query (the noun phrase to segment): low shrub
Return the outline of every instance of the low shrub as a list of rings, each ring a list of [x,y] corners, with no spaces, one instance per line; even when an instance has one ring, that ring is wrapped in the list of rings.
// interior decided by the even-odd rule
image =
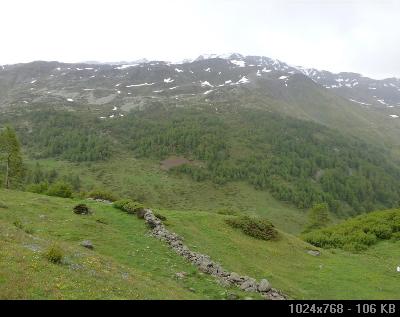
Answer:
[[[129,214],[135,214],[135,213],[144,209],[144,206],[141,204],[140,203],[131,201],[132,202],[130,202],[126,204],[121,209]]]
[[[91,214],[91,212],[88,206],[84,204],[78,204],[73,208],[73,212],[76,214],[83,215],[87,215]]]
[[[64,256],[63,250],[58,246],[57,245],[53,245],[45,252],[45,256],[48,261],[55,264],[59,264],[61,263]]]
[[[390,239],[390,238],[392,234],[392,228],[388,225],[382,224],[378,224],[376,225],[375,225],[371,228],[370,232],[374,234],[377,238],[382,239]]]
[[[37,184],[31,184],[27,186],[25,190],[29,192],[40,194],[45,194],[47,191],[49,187],[49,184],[46,182],[41,182]]]
[[[365,251],[368,247],[367,245],[355,242],[351,242],[344,244],[342,248],[347,251],[354,252],[358,252]]]
[[[97,190],[92,190],[88,195],[89,198],[97,199],[106,200],[113,202],[117,200],[117,197],[112,193],[108,191],[104,190],[96,189]]]
[[[49,186],[48,190],[47,190],[46,194],[50,196],[55,196],[65,198],[71,198],[72,196],[72,189],[71,185],[68,184],[63,182],[58,182]]]
[[[162,221],[166,221],[167,219],[168,218],[164,216],[159,213],[154,213],[154,216],[158,218],[158,219]]]
[[[0,208],[4,209],[8,209],[8,207],[4,202],[0,201]]]
[[[343,245],[343,241],[338,237],[323,231],[314,231],[309,233],[304,236],[304,240],[309,243],[313,245],[318,247],[333,248],[341,247]]]
[[[351,218],[339,224],[322,229],[316,230],[303,234],[303,239],[307,242],[313,245],[324,248],[341,248],[350,251],[357,252],[362,251],[381,240],[387,240],[391,239],[396,240],[400,237],[400,210],[388,210],[375,212]]]
[[[122,200],[115,201],[113,204],[114,207],[128,213],[129,214],[135,214],[138,212],[143,212],[145,208],[144,205],[138,202],[136,202],[130,199],[120,199]],[[142,216],[145,214],[141,214],[137,216]]]
[[[353,243],[362,244],[366,246],[368,246],[372,245],[378,241],[376,240],[378,240],[376,235],[370,232],[366,233],[362,231],[354,231],[354,232],[347,236],[345,238],[346,243]]]
[[[120,199],[122,200],[118,200],[113,202],[113,206],[118,209],[123,210],[123,207],[127,204],[133,202],[132,200],[128,199]]]
[[[226,223],[232,227],[241,229],[244,233],[250,236],[258,239],[267,240],[272,240],[276,239],[278,235],[277,231],[271,222],[266,219],[258,218],[253,218],[246,216],[235,218],[226,219]]]
[[[391,239],[394,241],[400,241],[400,232],[395,232],[394,234],[393,232]]]

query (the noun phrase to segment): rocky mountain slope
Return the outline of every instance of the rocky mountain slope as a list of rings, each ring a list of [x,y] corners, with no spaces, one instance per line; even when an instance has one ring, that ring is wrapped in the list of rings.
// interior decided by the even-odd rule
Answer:
[[[49,105],[56,107],[78,110],[85,109],[96,113],[99,118],[106,120],[124,116],[125,112],[135,108],[142,108],[150,104],[172,103],[181,106],[198,103],[215,105],[216,113],[221,104],[226,103],[281,112],[304,119],[311,120],[336,128],[342,129],[362,135],[377,134],[384,140],[392,139],[395,144],[400,127],[400,107],[400,80],[395,78],[382,80],[375,80],[352,73],[344,73],[334,74],[330,72],[291,66],[278,60],[259,56],[243,56],[239,54],[201,56],[192,61],[187,60],[178,65],[162,61],[152,61],[142,60],[128,64],[83,64],[68,64],[56,62],[34,62],[26,64],[6,65],[0,66],[0,108],[4,112],[13,112],[23,109],[34,109],[38,106]]]
[[[70,95],[66,100],[79,97],[91,101],[96,98],[95,90],[107,90],[116,94],[120,94],[124,97],[139,95],[157,96],[166,94],[173,95],[179,95],[183,93],[202,93],[207,95],[213,91],[223,90],[227,88],[256,82],[258,78],[273,80],[290,89],[290,82],[302,73],[324,88],[329,89],[355,103],[366,106],[386,107],[395,107],[400,105],[400,79],[392,78],[381,80],[375,80],[355,73],[345,72],[335,74],[330,72],[304,68],[300,66],[291,66],[278,60],[260,56],[243,56],[239,54],[230,55],[210,55],[200,56],[192,61],[186,60],[179,64],[160,61],[149,61],[144,59],[128,64],[119,63],[115,64],[67,64],[55,62],[35,62],[26,64],[8,65],[0,66],[1,83],[3,89],[13,89],[17,88],[30,91],[31,95],[36,97],[42,93],[50,94],[54,93],[54,89],[65,90],[65,96]],[[73,92],[73,85],[77,88]]]

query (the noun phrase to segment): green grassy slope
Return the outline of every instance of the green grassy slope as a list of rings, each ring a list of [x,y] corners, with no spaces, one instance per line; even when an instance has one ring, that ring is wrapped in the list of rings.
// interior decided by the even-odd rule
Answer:
[[[293,206],[276,200],[266,191],[256,190],[250,185],[240,182],[229,183],[224,185],[218,185],[209,181],[195,182],[187,176],[174,175],[160,169],[159,162],[154,160],[140,160],[127,155],[114,158],[104,162],[84,163],[79,164],[49,159],[36,160],[29,164],[33,166],[37,161],[46,170],[56,169],[60,175],[67,175],[72,171],[80,176],[83,188],[104,188],[123,197],[131,197],[143,202],[150,207],[191,211],[201,210],[206,211],[216,211],[226,208],[255,215],[265,216],[272,220],[276,226],[287,232],[298,233],[302,230],[307,220],[305,212],[297,209]]]
[[[0,190],[0,198],[4,205],[0,209],[0,298],[55,299],[225,299],[228,291],[235,293],[242,298],[249,295],[236,289],[228,290],[218,285],[212,277],[199,273],[195,267],[185,261],[157,240],[147,234],[148,230],[143,221],[118,211],[112,207],[94,202],[88,203],[95,213],[91,216],[79,216],[72,213],[72,208],[78,201],[43,196],[29,193]],[[54,243],[61,246],[65,254],[65,263],[59,265],[48,262],[43,256],[43,252]],[[90,239],[96,247],[93,251],[87,250],[78,244],[85,239]],[[174,273],[185,271],[189,275],[182,280],[177,280]],[[12,223],[17,219],[23,224],[23,229],[19,229]],[[34,234],[27,234],[24,229],[32,229]],[[97,222],[101,218],[106,224]],[[255,294],[250,296],[258,298]]]
[[[212,277],[199,273],[196,269],[171,251],[161,242],[147,235],[147,229],[143,221],[119,211],[107,205],[94,202],[87,202],[95,213],[91,216],[80,216],[73,214],[72,209],[78,200],[56,198],[22,192],[0,190],[0,198],[3,204],[0,211],[0,298],[174,298],[178,299],[215,298],[226,298],[228,291],[237,293],[242,298],[249,295],[235,289],[227,290],[217,284]],[[272,243],[251,238],[225,224],[226,216],[208,212],[193,213],[161,210],[162,214],[168,218],[166,224],[169,229],[183,236],[187,245],[192,249],[209,255],[229,270],[259,278],[268,278],[274,287],[280,289],[293,298],[302,299],[400,299],[400,276],[395,270],[400,253],[400,242],[380,242],[363,253],[355,254],[339,250],[322,250],[321,256],[315,257],[306,253],[312,246],[291,235],[281,232],[281,239]],[[65,263],[61,265],[50,264],[42,255],[43,251],[56,241],[65,251]],[[85,239],[90,239],[96,247],[92,252],[78,245]],[[175,272],[188,271],[188,277],[182,280],[176,280]],[[19,219],[24,229],[19,229],[12,223]],[[26,234],[29,229],[33,229],[33,234]],[[98,218],[107,224],[99,223]]]
[[[188,214],[181,212],[164,212],[168,218],[169,228],[183,236],[189,247],[208,254],[228,269],[241,274],[245,274],[258,278],[267,277],[276,288],[280,289],[293,298],[300,299],[400,299],[400,274],[395,271],[400,257],[400,242],[381,242],[363,253],[357,254],[347,252],[340,250],[322,250],[321,256],[315,257],[307,254],[307,250],[315,248],[291,235],[281,232],[281,240],[273,242],[257,240],[247,236],[225,224],[224,220],[227,216],[204,213]]]

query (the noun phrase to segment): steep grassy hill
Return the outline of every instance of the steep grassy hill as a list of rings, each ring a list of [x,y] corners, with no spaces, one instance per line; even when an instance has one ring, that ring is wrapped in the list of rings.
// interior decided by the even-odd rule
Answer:
[[[0,190],[0,254],[0,298],[225,298],[230,291],[243,298],[248,295],[233,289],[227,290],[220,286],[210,277],[202,274],[171,251],[161,242],[147,235],[147,229],[143,221],[119,211],[108,205],[86,201],[94,211],[93,216],[80,216],[73,214],[72,209],[80,200],[64,199],[13,191]],[[399,299],[399,275],[395,270],[400,253],[399,242],[381,242],[360,255],[338,250],[323,250],[320,257],[311,256],[307,251],[315,248],[293,236],[282,232],[278,241],[263,241],[248,237],[240,231],[230,228],[224,221],[230,217],[207,212],[192,213],[163,210],[158,211],[167,218],[166,224],[169,229],[183,236],[187,245],[192,249],[209,255],[229,270],[258,278],[267,277],[275,288],[281,289],[293,298],[344,299]],[[42,254],[53,243],[59,244],[64,251],[65,259],[63,264],[54,264],[47,261]],[[86,239],[91,240],[96,248],[92,251],[81,247],[79,242]],[[183,271],[190,273],[183,280],[176,279],[175,273]]]
[[[357,254],[340,250],[321,250],[321,256],[315,257],[310,255],[305,251],[316,248],[291,235],[281,232],[281,239],[276,242],[269,242],[253,239],[227,226],[224,221],[225,217],[218,215],[212,216],[207,213],[192,215],[180,212],[165,212],[172,230],[182,235],[189,247],[196,246],[199,251],[207,254],[219,261],[230,270],[256,277],[266,276],[276,288],[280,289],[293,298],[300,299],[400,299],[400,275],[396,270],[400,254],[399,250],[400,242],[381,242],[362,253]]]
[[[218,285],[211,277],[203,275],[157,240],[149,236],[144,222],[106,205],[86,201],[95,213],[91,216],[81,216],[73,214],[72,209],[79,201],[55,198],[26,193],[0,190],[0,223],[0,298],[59,299],[224,299],[230,291],[243,298],[245,294],[236,289],[228,290]],[[51,264],[42,254],[54,244],[60,246],[65,254],[63,264]],[[78,244],[85,239],[91,240],[96,248],[92,251],[84,248]],[[176,272],[188,272],[187,278],[180,280],[175,277]]]

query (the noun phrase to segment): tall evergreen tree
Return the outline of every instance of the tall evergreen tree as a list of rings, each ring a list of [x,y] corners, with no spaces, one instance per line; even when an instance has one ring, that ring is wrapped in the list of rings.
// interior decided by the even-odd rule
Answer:
[[[18,180],[22,175],[22,162],[21,147],[15,132],[11,127],[7,127],[2,131],[0,133],[0,162],[4,167],[4,184],[5,188],[10,188],[11,184],[11,180]]]
[[[319,229],[323,228],[323,227],[327,226],[330,221],[329,216],[329,209],[327,204],[325,203],[321,203],[319,204],[315,204],[309,213],[309,221],[308,225],[305,230],[305,232],[308,232],[312,230]]]

